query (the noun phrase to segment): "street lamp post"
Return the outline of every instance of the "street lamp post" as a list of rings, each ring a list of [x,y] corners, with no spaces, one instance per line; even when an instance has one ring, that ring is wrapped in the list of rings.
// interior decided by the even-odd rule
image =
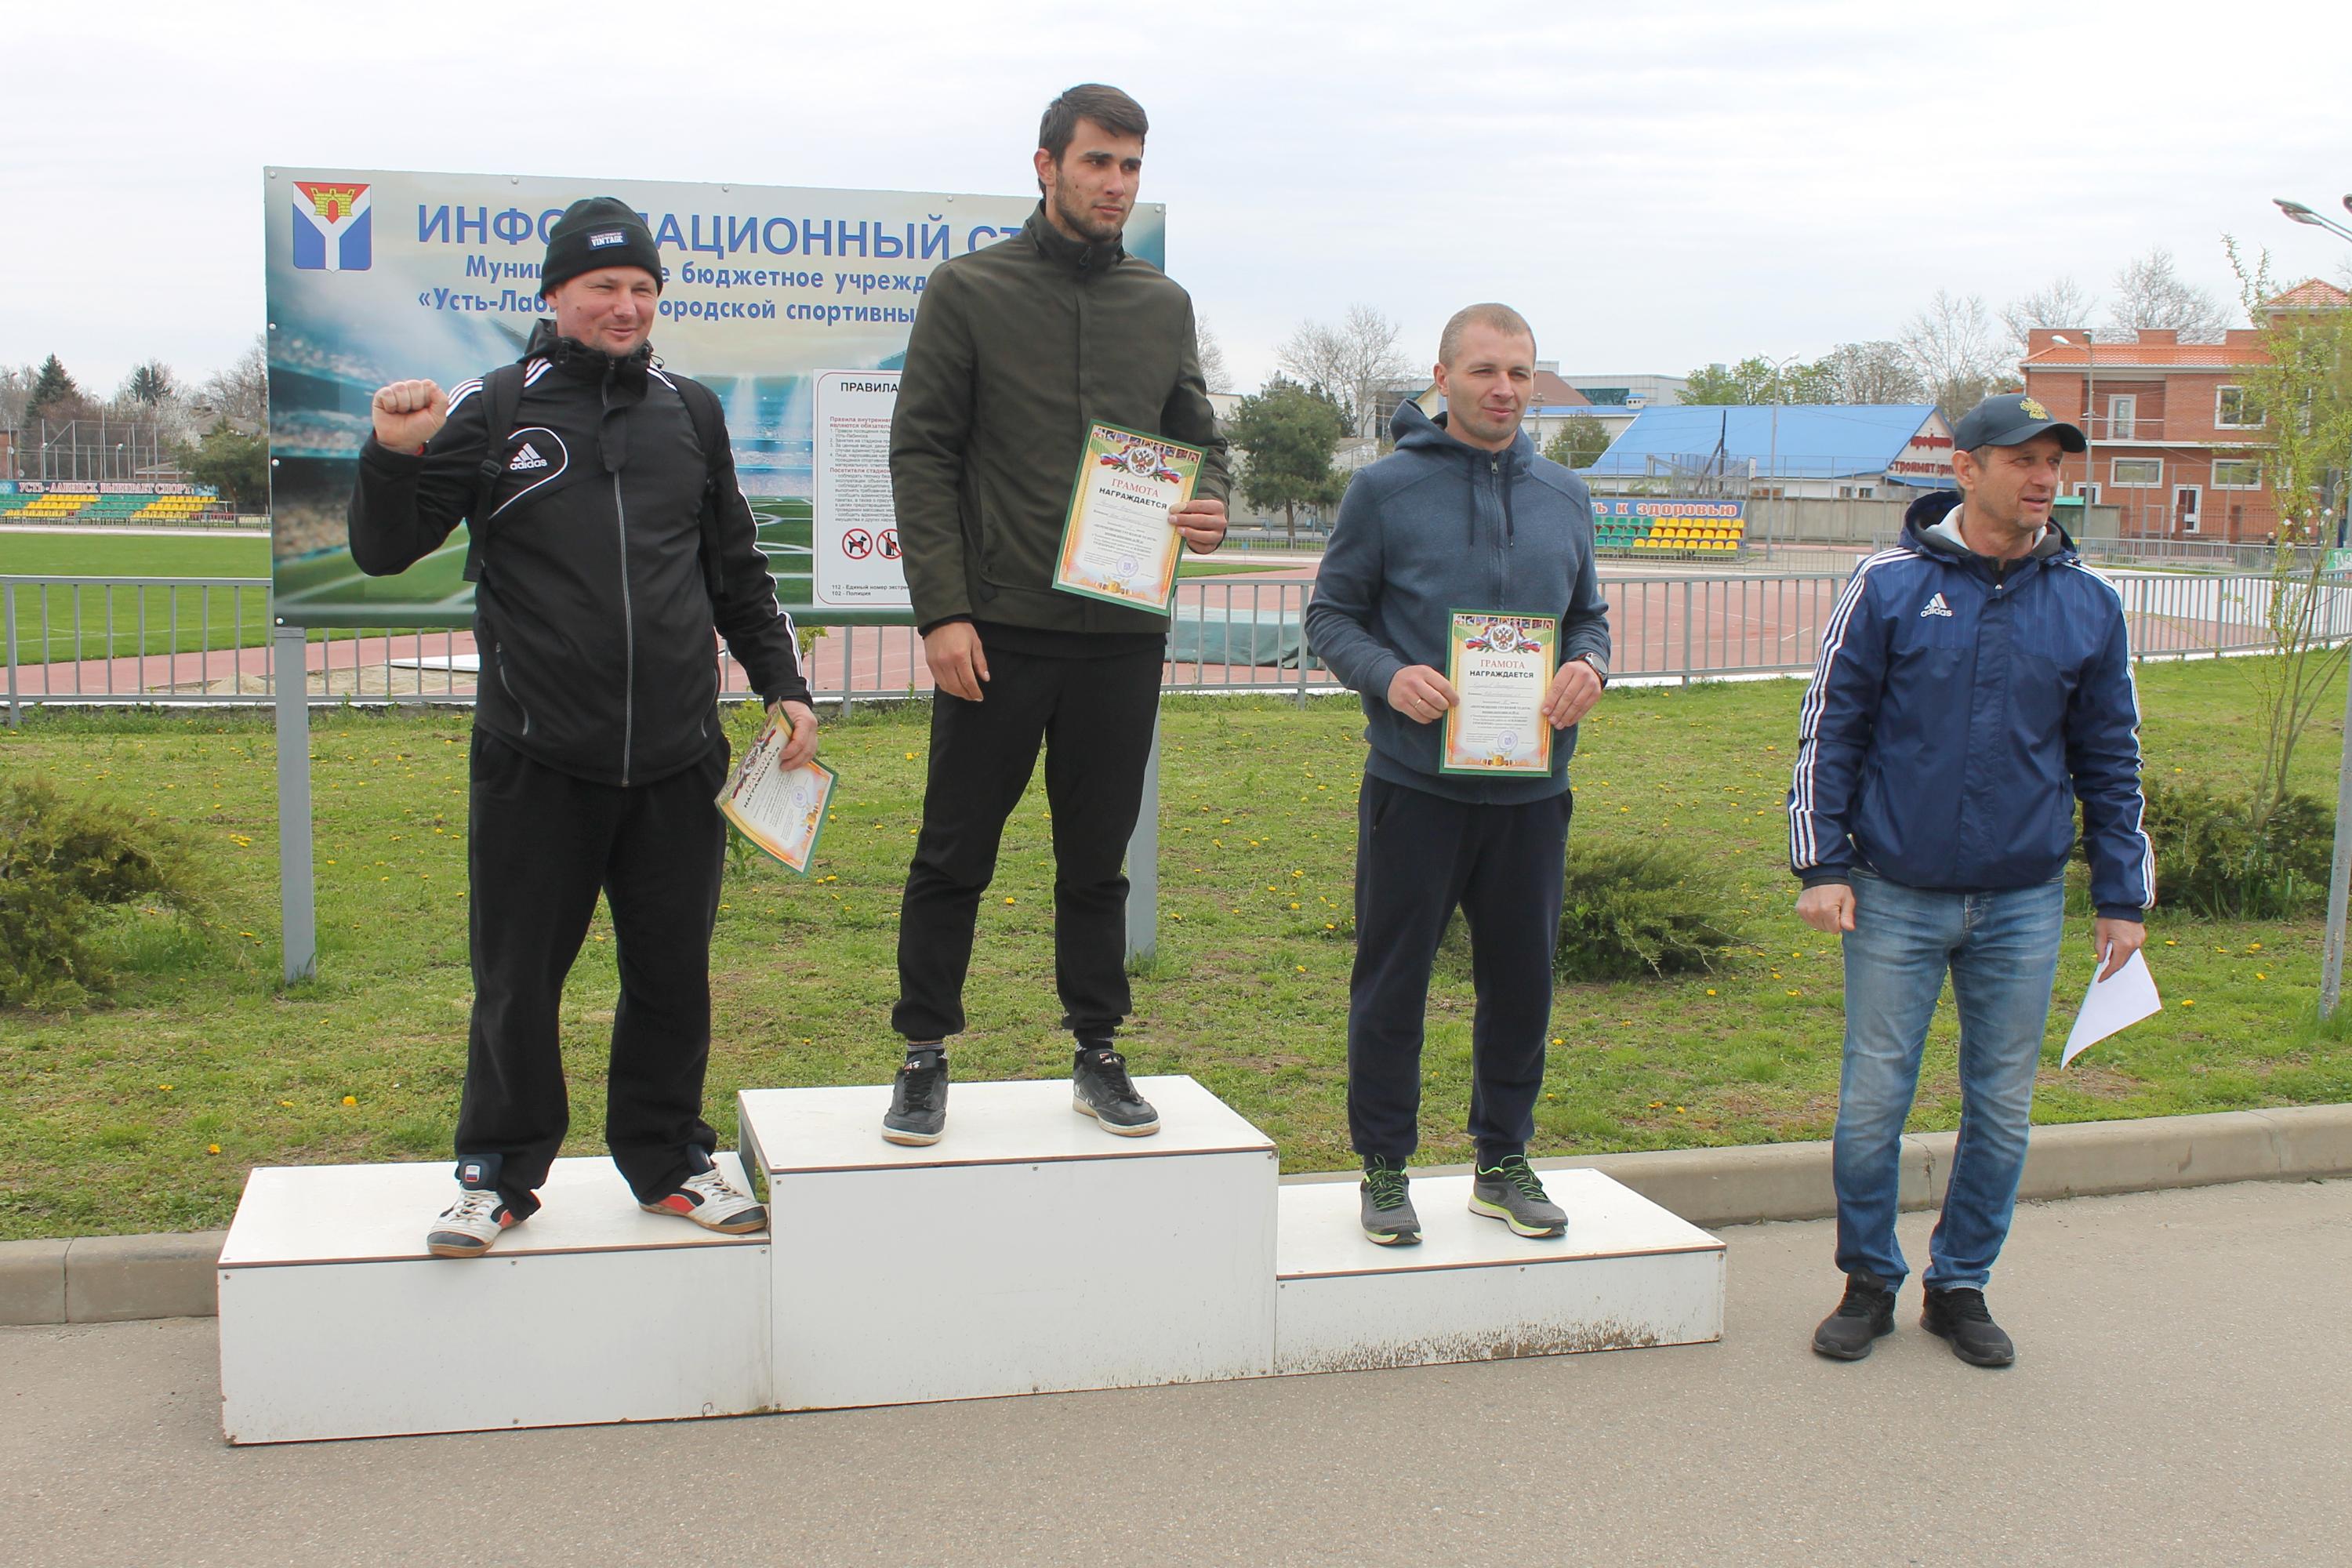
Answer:
[[[2352,833],[2347,833],[2347,825],[2352,825],[2352,679],[2348,679],[2329,891],[2325,952],[2318,1011],[2323,1021],[2332,1016],[2340,1001],[2345,954],[2347,893],[2352,893]],[[2352,229],[2327,218],[2302,204],[2276,198],[2273,202],[2290,220],[2319,228],[2352,243]],[[2345,197],[2347,211],[2352,211],[2352,195]]]

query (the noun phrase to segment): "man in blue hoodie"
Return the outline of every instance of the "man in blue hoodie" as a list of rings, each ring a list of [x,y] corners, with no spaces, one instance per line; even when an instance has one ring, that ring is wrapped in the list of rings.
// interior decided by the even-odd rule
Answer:
[[[1469,1125],[1477,1157],[1470,1208],[1528,1237],[1559,1237],[1567,1223],[1525,1158],[1544,1068],[1571,796],[1567,768],[1578,722],[1602,693],[1611,641],[1595,574],[1590,492],[1570,470],[1538,456],[1520,426],[1534,384],[1536,343],[1526,320],[1505,305],[1481,303],[1455,313],[1442,336],[1434,382],[1448,408],[1433,421],[1408,400],[1391,422],[1396,451],[1358,474],[1347,491],[1305,620],[1312,652],[1363,699],[1370,752],[1360,794],[1356,887],[1357,950],[1349,1016],[1349,1111],[1352,1146],[1364,1162],[1360,1221],[1368,1239],[1384,1246],[1418,1243],[1421,1226],[1410,1198],[1405,1167],[1417,1145],[1423,1019],[1432,963],[1450,913],[1460,907],[1473,941],[1476,998]],[[1558,669],[1542,695],[1541,718],[1556,733],[1546,772],[1484,776],[1444,771],[1444,718],[1462,699],[1446,674],[1455,614],[1465,612],[1547,622]]]
[[[2008,1366],[2015,1346],[1990,1316],[1982,1292],[2011,1222],[2063,931],[2065,874],[2080,801],[2095,911],[2094,946],[2111,975],[2142,945],[2155,889],[2152,848],[2143,828],[2137,706],[2120,596],[2081,561],[2051,516],[2063,453],[2084,451],[2084,437],[2032,398],[2011,394],[1987,398],[1954,426],[1956,492],[1934,492],[1909,507],[1902,542],[1861,563],[1825,625],[1816,673],[1803,701],[1789,811],[1791,868],[1803,885],[1797,913],[1816,930],[1843,936],[1847,1016],[1833,1160],[1843,1301],[1817,1329],[1812,1348],[1832,1359],[1861,1360],[1892,1327],[1895,1298],[1907,1269],[1895,1236],[1901,1135],[1915,1095],[1924,1041],[1948,972],[1959,1014],[1960,1130],[1941,1215],[1931,1237],[1923,1324],[1972,1365]]]

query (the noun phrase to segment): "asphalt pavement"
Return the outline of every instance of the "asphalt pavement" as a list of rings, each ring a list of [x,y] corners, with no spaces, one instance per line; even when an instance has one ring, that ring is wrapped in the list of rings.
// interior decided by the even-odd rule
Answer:
[[[2069,1564],[2350,1563],[2352,1181],[2232,1185],[2024,1205],[1988,1299],[2021,1352],[2007,1371],[1970,1369],[1917,1328],[1917,1285],[1906,1288],[1897,1333],[1860,1364],[1822,1362],[1805,1342],[1838,1293],[1826,1221],[1729,1228],[1727,1337],[1719,1345],[821,1415],[232,1449],[219,1439],[215,1325],[209,1319],[0,1331],[0,1564],[588,1563],[938,1564]],[[451,1335],[530,1334],[530,1323],[451,1322]],[[1917,1265],[1932,1215],[1906,1215],[1903,1242]]]

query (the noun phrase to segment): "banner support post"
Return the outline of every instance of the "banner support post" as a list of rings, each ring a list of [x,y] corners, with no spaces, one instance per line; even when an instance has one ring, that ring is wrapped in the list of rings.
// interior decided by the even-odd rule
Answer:
[[[278,623],[272,629],[272,690],[275,714],[283,979],[288,985],[313,977],[317,962],[306,658],[307,639],[304,627]]]

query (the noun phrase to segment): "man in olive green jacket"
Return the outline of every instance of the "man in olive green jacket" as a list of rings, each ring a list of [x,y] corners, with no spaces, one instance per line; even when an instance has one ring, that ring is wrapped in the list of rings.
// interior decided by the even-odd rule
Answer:
[[[893,422],[889,466],[905,572],[936,687],[924,816],[902,904],[898,950],[901,992],[891,1024],[908,1044],[883,1132],[894,1143],[931,1144],[943,1133],[948,1081],[945,1040],[965,1027],[961,1001],[979,904],[992,879],[1003,826],[1025,789],[1042,743],[1055,858],[1055,979],[1074,1039],[1074,1107],[1122,1136],[1157,1131],[1157,1113],[1136,1093],[1112,1041],[1131,1004],[1123,964],[1124,849],[1139,814],[1164,655],[1167,616],[1055,590],[1051,580],[1089,425],[1099,422],[1162,437],[1205,455],[1194,498],[1171,515],[1190,549],[1206,553],[1223,540],[1229,473],[1199,363],[1192,304],[1185,291],[1119,243],[1137,190],[1148,123],[1140,107],[1116,88],[1074,87],[1046,109],[1034,162],[1044,199],[1018,235],[942,265],[930,275],[912,333]]]

